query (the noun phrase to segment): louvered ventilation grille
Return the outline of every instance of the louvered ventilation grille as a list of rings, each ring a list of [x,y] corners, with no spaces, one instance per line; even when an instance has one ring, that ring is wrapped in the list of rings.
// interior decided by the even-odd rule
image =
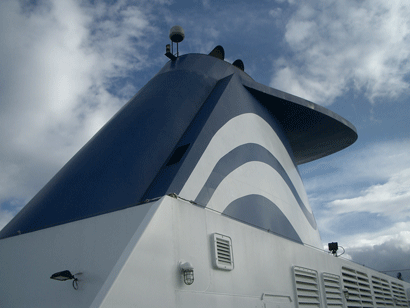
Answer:
[[[394,304],[390,287],[389,282],[385,279],[379,278],[381,277],[372,276],[372,283],[376,307],[390,307],[394,306]]]
[[[324,290],[325,288],[326,301],[327,307],[332,307],[336,308],[339,307],[343,307],[343,301],[341,288],[340,277],[337,275],[335,275],[327,273],[323,273],[322,275]]]
[[[214,245],[214,263],[216,267],[221,269],[228,270],[232,270],[234,267],[233,257],[232,242],[230,237],[215,233],[213,237]]]
[[[361,272],[347,267],[342,267],[342,273],[344,289],[345,287],[348,291],[348,298],[346,299],[348,307],[363,307],[361,308],[374,307],[373,302],[369,280],[366,273]]]
[[[224,263],[230,265],[231,263],[230,245],[229,241],[218,239],[216,244],[217,246],[217,251],[218,261],[222,263]]]
[[[404,289],[403,285],[400,284],[395,282],[391,282],[391,285],[395,302],[396,303],[396,307],[409,307]]]
[[[300,267],[293,267],[297,299],[299,308],[310,307],[310,308],[315,307],[320,307],[319,291],[318,280],[318,276],[316,271]]]

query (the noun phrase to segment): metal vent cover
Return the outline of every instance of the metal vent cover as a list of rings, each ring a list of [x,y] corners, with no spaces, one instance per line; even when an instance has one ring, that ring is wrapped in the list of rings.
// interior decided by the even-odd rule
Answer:
[[[353,307],[369,308],[373,308],[373,301],[371,289],[368,277],[366,273],[342,266],[342,276],[344,288],[348,289],[348,296],[346,299],[348,308]]]
[[[374,298],[376,306],[377,307],[393,307],[394,305],[392,294],[389,283],[387,280],[376,276],[372,276],[372,283]]]
[[[326,304],[327,307],[339,307],[343,308],[343,293],[342,295],[340,276],[328,273],[323,273],[322,275],[322,279],[325,292],[325,296]]]
[[[318,276],[317,271],[301,267],[295,266],[293,268],[294,279],[298,306],[300,308],[309,308],[320,307],[320,296],[319,291]]]
[[[396,307],[409,307],[407,299],[403,285],[392,281],[391,284],[392,289],[394,297],[394,300]]]
[[[214,255],[213,258],[214,262],[214,266],[219,269],[228,270],[234,270],[234,261],[233,256],[232,241],[230,237],[220,234],[214,233],[212,238],[213,240]]]

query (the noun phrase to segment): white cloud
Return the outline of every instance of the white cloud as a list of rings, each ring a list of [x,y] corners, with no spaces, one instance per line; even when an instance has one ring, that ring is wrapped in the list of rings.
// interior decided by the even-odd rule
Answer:
[[[394,224],[389,228],[382,231],[374,232],[371,233],[367,232],[362,233],[344,237],[343,240],[348,248],[358,248],[379,246],[389,242],[391,246],[393,244],[395,248],[403,250],[405,252],[410,253],[410,222],[399,222]]]
[[[148,57],[150,46],[156,41],[158,29],[152,24],[151,3],[144,7],[130,4],[126,1],[118,1],[113,4],[100,3],[94,6],[85,6],[77,1],[46,1],[33,4],[7,0],[0,2],[0,97],[0,204],[6,201],[10,209],[2,209],[0,215],[2,223],[10,217],[11,213],[29,200],[50,178],[126,101],[123,95],[130,97],[138,89],[126,82],[120,82],[115,91],[110,91],[112,80],[123,78],[157,63],[158,57]]]
[[[305,180],[305,186],[308,191],[332,192],[332,200],[341,199],[349,199],[358,195],[352,195],[350,190],[345,189],[350,186],[354,188],[360,183],[384,184],[394,175],[410,167],[410,139],[404,139],[402,140],[393,140],[373,143],[359,149],[349,148],[341,152],[312,163],[301,166],[301,173]],[[336,196],[340,192],[343,197]],[[357,188],[352,193],[357,194]],[[310,174],[316,175],[309,178]],[[315,174],[319,172],[320,176]],[[363,190],[369,187],[367,185]]]
[[[343,257],[365,266],[381,271],[392,271],[387,273],[395,278],[398,272],[402,272],[404,280],[410,282],[410,254],[410,221],[405,221],[397,222],[379,229],[366,231],[366,228],[361,228],[361,225],[355,226],[349,223],[343,215],[338,215],[330,212],[325,221],[318,222],[319,225],[326,223],[326,237],[332,241],[336,240],[346,251]],[[347,228],[354,229],[349,231],[349,234],[335,232],[335,225],[338,221],[341,224],[345,224]],[[366,215],[364,215],[362,220],[357,223],[364,225],[369,223],[366,219]],[[399,271],[403,269],[407,269],[407,271]],[[340,254],[342,249],[337,252]],[[327,249],[327,244],[324,248]]]
[[[379,270],[403,269],[410,268],[410,219],[410,167],[390,176],[387,182],[370,186],[361,192],[357,197],[335,200],[328,203],[318,223],[327,238],[337,238],[340,244],[346,248],[348,256],[354,261]],[[410,276],[403,272],[403,278],[410,281]]]
[[[410,139],[373,143],[359,150],[350,149],[336,155],[302,166],[301,172],[313,211],[315,215],[322,238],[325,243],[336,240],[344,247],[355,247],[380,245],[400,235],[403,239],[410,226],[406,223],[410,217],[410,158],[408,154],[410,150]]]
[[[328,206],[336,213],[360,212],[379,213],[384,215],[402,219],[406,218],[410,219],[410,167],[392,175],[386,183],[373,185],[365,189],[361,194],[362,195],[353,198],[339,199],[330,202]]]
[[[0,204],[7,204],[3,211],[13,210],[25,204],[102,125],[149,79],[166,60],[162,50],[150,48],[160,43],[164,48],[169,27],[179,23],[184,26],[187,39],[180,47],[180,52],[184,54],[184,49],[192,49],[196,52],[209,53],[220,41],[220,33],[224,31],[232,36],[236,28],[250,30],[244,27],[250,20],[261,22],[261,16],[268,16],[267,11],[245,10],[246,16],[232,13],[232,9],[217,9],[213,7],[215,17],[190,10],[169,12],[166,1],[147,1],[139,2],[120,0],[112,3],[104,2],[91,3],[73,0],[61,1],[55,0],[23,3],[17,1],[7,0],[0,2],[0,102]],[[143,78],[139,78],[137,72],[143,72]],[[149,70],[155,66],[154,72]]]
[[[282,12],[283,12],[281,8],[273,8],[275,9],[271,9],[269,12],[269,15],[276,19],[277,18],[279,18],[281,16]]]
[[[287,23],[286,27],[285,40],[292,52],[291,56],[278,59],[275,63],[276,72],[271,81],[272,86],[313,101],[323,105],[330,105],[335,98],[343,94],[349,84],[354,84],[357,89],[364,91],[365,95],[373,102],[384,97],[395,97],[408,90],[409,85],[405,78],[409,71],[410,41],[410,22],[407,17],[410,13],[410,4],[403,2],[369,1],[332,1],[325,2],[311,0],[298,5],[296,12]]]
[[[410,223],[398,223],[388,230],[383,232],[383,234],[369,234],[355,235],[354,237],[344,239],[344,241],[348,246],[345,247],[348,255],[353,261],[371,268],[381,271],[389,271],[386,273],[396,278],[397,273],[401,272],[404,280],[410,283]]]
[[[5,226],[6,226],[9,221],[14,217],[16,213],[12,213],[12,212],[5,210],[1,210],[0,208],[0,230]]]
[[[322,174],[304,180],[325,248],[328,242],[337,241],[347,252],[342,256],[355,262],[380,271],[410,269],[410,158],[408,154],[410,150],[410,139],[374,143],[357,150],[353,148],[302,167],[302,177],[319,172]],[[410,281],[410,271],[401,271],[404,280]],[[398,271],[387,272],[395,277]],[[342,252],[341,248],[338,253]]]

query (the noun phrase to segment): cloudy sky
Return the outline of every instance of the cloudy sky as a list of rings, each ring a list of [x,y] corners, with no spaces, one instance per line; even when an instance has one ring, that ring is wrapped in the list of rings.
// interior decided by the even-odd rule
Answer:
[[[335,240],[346,249],[346,256],[361,264],[395,275],[400,269],[406,280],[410,281],[410,129],[410,108],[410,2],[373,0],[353,1],[315,1],[267,0],[254,3],[250,1],[149,1],[1,0],[0,8],[0,230],[16,214],[113,114],[135,94],[168,60],[164,55],[170,28],[178,23],[185,29],[186,38],[180,45],[180,53],[208,53],[217,45],[223,45],[228,62],[241,58],[244,62],[246,72],[259,82],[304,98],[326,107],[352,122],[358,130],[359,139],[353,146],[329,157],[299,167],[318,223],[324,245]]]

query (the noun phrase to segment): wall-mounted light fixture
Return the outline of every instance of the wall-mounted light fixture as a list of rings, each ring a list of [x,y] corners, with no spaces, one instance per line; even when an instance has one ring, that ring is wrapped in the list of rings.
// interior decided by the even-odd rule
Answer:
[[[179,266],[183,275],[184,283],[187,285],[191,285],[194,281],[194,269],[193,265],[189,262],[185,262],[184,260],[181,260],[179,264]]]
[[[336,256],[337,255],[338,247],[338,243],[336,242],[331,242],[333,243],[328,243],[328,249],[332,254]]]
[[[331,242],[333,243],[328,243],[328,249],[331,254],[336,257],[339,257],[345,253],[345,249],[341,246],[339,246],[337,242]],[[340,254],[339,255],[337,254],[339,247],[343,249],[343,252]]]
[[[74,289],[77,290],[78,288],[78,280],[69,270],[65,270],[65,271],[58,272],[51,275],[50,279],[56,280],[59,281],[73,280],[73,282],[72,284]]]

